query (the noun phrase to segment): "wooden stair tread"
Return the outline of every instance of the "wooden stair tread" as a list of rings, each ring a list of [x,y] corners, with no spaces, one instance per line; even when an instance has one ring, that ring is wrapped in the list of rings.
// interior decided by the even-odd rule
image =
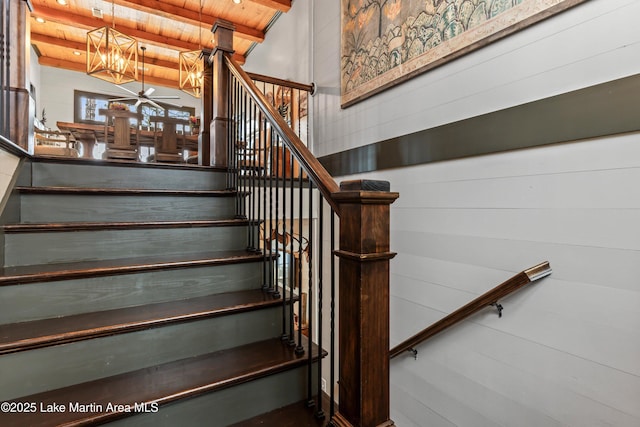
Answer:
[[[13,224],[6,224],[0,227],[6,233],[29,232],[54,232],[106,230],[111,229],[123,230],[144,229],[183,228],[208,227],[244,226],[249,224],[249,221],[245,219],[223,219],[219,220],[200,220],[178,221],[149,221],[127,222],[74,222],[52,223],[35,223]]]
[[[59,194],[82,195],[110,195],[133,196],[191,196],[214,197],[232,197],[238,194],[235,190],[184,190],[162,189],[144,189],[128,188],[129,189],[111,188],[55,187],[56,186],[46,187],[31,187],[19,186],[14,188],[21,193],[26,194]]]
[[[282,305],[282,299],[276,298],[271,294],[258,289],[217,294],[181,300],[72,315],[62,317],[29,321],[11,324],[0,325],[0,354],[8,353],[105,336],[151,328],[172,323],[187,321]]]
[[[189,253],[181,255],[163,255],[143,257],[132,257],[121,259],[116,259],[35,265],[7,267],[0,268],[0,286],[59,280],[141,272],[168,269],[218,265],[260,261],[264,259],[263,254],[244,251],[208,251],[210,252]]]
[[[128,405],[133,409],[135,403],[157,403],[161,405],[183,398],[189,397],[221,389],[303,365],[308,361],[308,354],[297,355],[294,348],[276,338],[217,352],[150,367],[118,375],[15,399],[14,402],[36,402],[38,410],[34,413],[20,414],[12,413],[0,414],[3,427],[21,427],[27,425],[32,427],[58,425],[73,426],[108,421],[134,414],[115,411],[107,412],[108,403]],[[69,403],[102,405],[102,410],[84,412],[73,412],[69,410]],[[51,413],[40,411],[41,406],[45,408],[54,402],[63,404],[67,407],[65,412]],[[317,359],[319,353],[317,347],[312,347],[312,358]]]
[[[321,427],[327,426],[329,422],[329,403],[328,398],[324,395],[322,401],[324,416],[323,418],[316,417],[316,407],[308,407],[305,401],[298,402],[272,411],[232,425],[230,427]]]

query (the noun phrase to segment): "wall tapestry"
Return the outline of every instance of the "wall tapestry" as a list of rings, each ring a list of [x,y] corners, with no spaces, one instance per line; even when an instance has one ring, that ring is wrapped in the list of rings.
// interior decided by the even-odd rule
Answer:
[[[342,26],[341,55],[341,105],[346,107],[399,83],[548,17],[587,0],[341,0]]]

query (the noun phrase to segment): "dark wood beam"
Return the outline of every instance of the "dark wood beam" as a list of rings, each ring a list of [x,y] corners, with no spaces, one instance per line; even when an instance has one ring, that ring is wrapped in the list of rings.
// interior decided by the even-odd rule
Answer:
[[[291,0],[248,0],[252,2],[283,12],[288,12],[291,7]]]

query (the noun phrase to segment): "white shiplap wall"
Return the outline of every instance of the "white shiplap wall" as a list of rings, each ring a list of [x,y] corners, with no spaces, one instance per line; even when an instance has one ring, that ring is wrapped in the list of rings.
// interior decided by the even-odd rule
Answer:
[[[392,417],[398,426],[640,426],[640,280],[635,272],[640,260],[640,134],[636,133],[366,174],[358,177],[389,180],[401,198],[392,206],[392,249],[399,252],[391,267],[392,346],[516,273],[543,260],[550,260],[554,275],[505,299],[503,319],[488,309],[419,348],[418,360],[408,357],[393,360],[391,374]],[[320,92],[314,98],[314,150],[318,156],[332,153],[627,76],[640,73],[640,32],[635,24],[640,11],[639,0],[592,0],[342,111],[339,106],[340,2],[298,0],[290,13],[312,16],[310,73]],[[261,53],[292,48],[282,36],[277,45],[270,45],[268,36]],[[283,69],[297,69],[293,62],[280,64]],[[278,22],[272,31],[288,31]],[[267,73],[254,64],[251,71]],[[291,32],[290,40],[305,36]]]

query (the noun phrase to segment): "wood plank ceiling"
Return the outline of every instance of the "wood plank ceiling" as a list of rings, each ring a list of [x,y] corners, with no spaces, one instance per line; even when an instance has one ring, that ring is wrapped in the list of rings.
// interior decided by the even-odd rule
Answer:
[[[198,0],[31,0],[33,7],[30,25],[31,42],[38,51],[40,65],[67,69],[82,72],[86,72],[86,33],[92,29],[108,25],[125,34],[138,39],[138,47],[145,46],[145,82],[177,89],[179,77],[178,52],[213,48],[211,28],[218,18],[232,22],[236,28],[234,39],[235,59],[242,63],[255,44],[262,42],[270,25],[279,15],[290,10],[292,0],[241,0],[239,4],[232,0],[202,0],[202,12]],[[102,11],[102,18],[96,17],[94,10]]]

